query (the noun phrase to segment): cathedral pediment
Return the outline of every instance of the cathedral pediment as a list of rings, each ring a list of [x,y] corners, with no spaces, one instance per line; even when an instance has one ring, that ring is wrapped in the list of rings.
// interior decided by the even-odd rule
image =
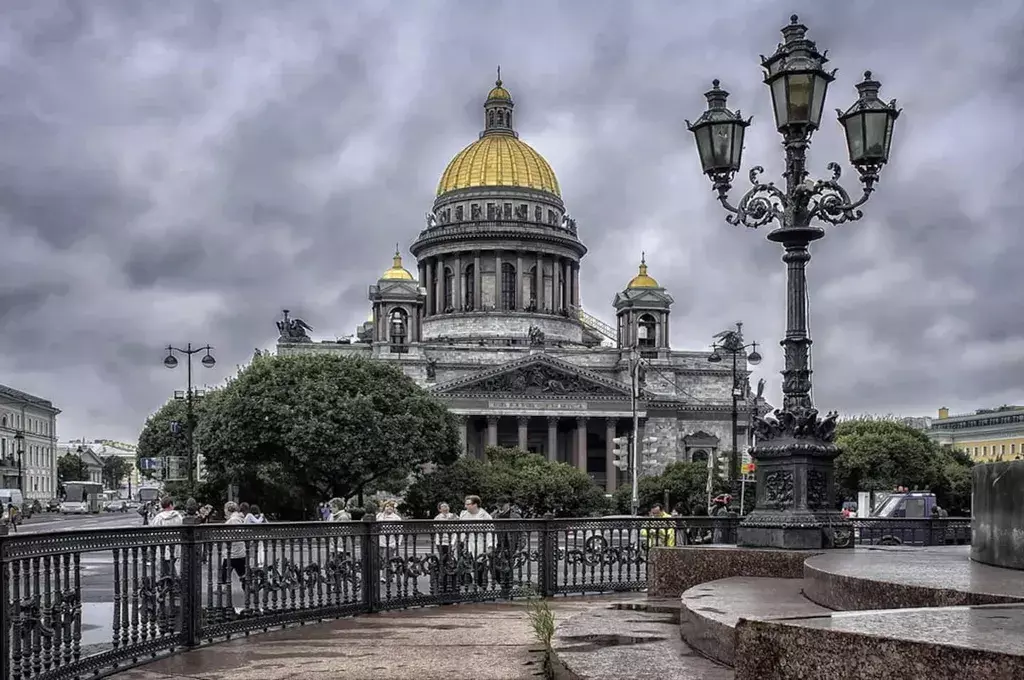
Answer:
[[[609,379],[565,361],[542,354],[535,354],[447,383],[436,386],[432,391],[439,395],[480,395],[527,396],[533,398],[594,397],[629,400],[630,396],[630,387]]]

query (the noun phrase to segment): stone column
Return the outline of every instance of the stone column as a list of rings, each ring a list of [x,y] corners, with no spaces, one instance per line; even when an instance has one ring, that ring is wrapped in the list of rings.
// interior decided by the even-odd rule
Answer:
[[[463,312],[463,293],[464,287],[461,255],[456,255],[454,262],[455,270],[453,280],[454,289],[453,296],[453,306],[456,311]]]
[[[569,306],[571,286],[571,280],[569,274],[569,264],[567,260],[563,260],[561,264],[561,275],[563,284],[562,289],[562,293],[561,306],[567,309]]]
[[[514,309],[520,311],[524,309],[525,307],[523,299],[523,256],[522,252],[517,252],[516,269],[516,284],[515,301]]]
[[[585,417],[576,417],[576,432],[577,438],[576,447],[576,463],[578,468],[583,472],[587,472],[587,425],[588,419]]]
[[[494,255],[495,259],[495,306],[496,310],[500,310],[504,309],[503,304],[502,277],[502,268],[503,264],[500,250],[496,250]]]
[[[573,303],[576,307],[580,307],[581,301],[579,280],[580,268],[579,263],[572,263],[573,283]]]
[[[434,301],[434,294],[433,273],[434,269],[429,260],[424,260],[425,276],[425,287],[427,292],[426,299],[425,313],[427,317],[434,313],[434,309],[433,305]]]
[[[613,440],[616,436],[617,418],[606,418],[606,493],[612,493],[616,490],[618,469],[613,464],[615,460],[614,451],[615,445]]]
[[[476,251],[474,254],[474,294],[473,307],[474,311],[480,311],[482,304],[482,284],[481,261],[480,252]]]
[[[670,335],[670,314],[666,311],[663,315],[663,347],[667,348],[671,348]]]
[[[521,451],[526,452],[528,444],[528,426],[530,418],[527,416],[520,416],[517,418],[518,430],[518,438],[517,443],[518,447]]]
[[[459,423],[460,455],[464,457],[468,455],[468,426],[469,416],[458,416]]]
[[[498,442],[498,427],[499,416],[487,416],[487,446],[497,446]]]
[[[532,284],[533,298],[535,301],[538,310],[543,308],[545,303],[543,295],[543,285],[544,281],[543,276],[543,259],[542,254],[538,252],[536,255],[535,274]]]
[[[547,448],[547,457],[549,461],[556,462],[558,458],[558,431],[557,433],[559,418],[556,416],[547,416],[548,427]]]
[[[436,258],[435,285],[435,313],[440,314],[444,312],[445,306],[444,284],[445,270],[443,258]]]

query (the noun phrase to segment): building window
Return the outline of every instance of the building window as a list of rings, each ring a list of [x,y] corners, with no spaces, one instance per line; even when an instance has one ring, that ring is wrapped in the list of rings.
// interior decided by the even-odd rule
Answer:
[[[444,268],[444,297],[444,312],[447,313],[454,311],[454,275],[453,270],[449,267]]]
[[[506,220],[511,220],[513,216],[513,208],[512,203],[503,203],[503,218]]]
[[[396,309],[391,312],[389,324],[390,328],[389,337],[391,345],[391,351],[401,353],[407,352],[407,315],[405,311],[401,309]]]
[[[465,310],[471,311],[474,309],[475,287],[475,267],[472,263],[465,267],[465,282],[463,306]]]
[[[512,310],[516,308],[516,275],[515,266],[509,263],[503,263],[501,275],[501,309],[508,310]]]
[[[656,347],[656,323],[654,318],[650,315],[644,314],[638,319],[637,330],[637,342],[639,347]]]

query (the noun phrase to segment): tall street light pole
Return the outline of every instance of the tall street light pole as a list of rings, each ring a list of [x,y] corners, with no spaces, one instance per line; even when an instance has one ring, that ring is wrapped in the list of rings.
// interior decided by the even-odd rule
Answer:
[[[708,357],[708,361],[712,363],[722,362],[722,353],[731,355],[731,374],[732,382],[731,397],[731,455],[729,467],[729,476],[730,480],[738,479],[740,475],[740,458],[738,450],[738,402],[742,392],[738,372],[738,357],[743,354],[747,363],[755,366],[761,362],[762,358],[757,349],[757,343],[744,344],[742,332],[742,322],[737,322],[735,330],[724,331],[715,336],[715,341],[712,345],[712,352]],[[747,349],[751,350],[749,354],[745,353]]]
[[[795,15],[782,31],[784,40],[770,57],[762,58],[764,81],[771,91],[776,127],[782,137],[785,155],[784,190],[759,179],[764,169],[757,165],[748,172],[752,187],[734,206],[729,200],[732,178],[740,169],[744,134],[751,121],[726,108],[727,94],[715,79],[706,96],[708,108],[688,129],[694,134],[703,172],[709,177],[731,224],[755,228],[777,223],[767,239],[782,245],[787,269],[787,328],[784,340],[783,404],[772,419],[756,418],[753,424],[758,441],[751,453],[756,462],[757,500],[754,511],[742,521],[737,542],[750,546],[807,549],[852,546],[853,529],[836,508],[834,461],[840,450],[833,444],[837,417],[835,411],[820,419],[811,399],[810,340],[808,332],[806,266],[810,258],[809,244],[825,236],[825,230],[815,222],[837,225],[858,220],[864,215],[859,208],[868,200],[889,157],[894,124],[900,113],[894,101],[886,103],[878,97],[880,84],[866,71],[864,80],[856,86],[860,98],[837,118],[845,133],[850,161],[859,174],[863,194],[855,201],[839,183],[840,165],[829,162],[830,179],[810,180],[806,165],[806,152],[814,132],[818,129],[829,83],[835,79],[835,71],[824,70],[827,58],[806,35],[807,29]]]
[[[166,367],[170,369],[177,367],[178,361],[174,354],[178,353],[186,357],[187,375],[186,408],[186,427],[185,434],[186,438],[188,471],[187,476],[190,491],[194,485],[195,477],[195,456],[193,440],[195,422],[194,409],[194,396],[192,362],[192,355],[202,352],[206,353],[201,360],[202,365],[207,368],[212,368],[217,363],[211,353],[212,349],[210,345],[194,348],[190,342],[184,350],[170,345],[166,348],[168,353],[163,362]]]
[[[18,482],[18,489],[22,494],[23,501],[24,503],[23,471],[24,439],[24,432],[21,430],[17,430],[14,436],[16,443],[17,460]]]

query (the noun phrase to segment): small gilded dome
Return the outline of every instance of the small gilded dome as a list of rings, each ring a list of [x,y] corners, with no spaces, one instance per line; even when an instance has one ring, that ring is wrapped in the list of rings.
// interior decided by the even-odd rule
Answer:
[[[547,192],[560,197],[560,188],[554,172],[545,159],[526,143],[511,135],[486,135],[469,145],[456,155],[448,165],[439,182],[437,195],[460,189],[476,187],[499,187],[503,186],[528,188]]]
[[[406,280],[411,281],[415,279],[410,272],[403,267],[402,258],[396,246],[396,251],[394,255],[392,267],[385,271],[380,280]]]
[[[638,274],[632,278],[627,287],[628,289],[647,288],[660,288],[658,282],[648,274],[648,269],[645,260],[645,256],[642,256],[641,263],[639,266]]]

